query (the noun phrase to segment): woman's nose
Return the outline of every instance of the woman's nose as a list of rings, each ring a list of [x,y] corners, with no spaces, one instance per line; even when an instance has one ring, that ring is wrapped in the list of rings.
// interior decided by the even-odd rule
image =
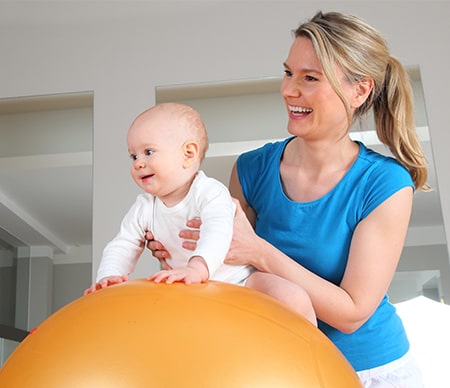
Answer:
[[[283,79],[281,86],[281,93],[283,97],[299,97],[301,94],[299,86],[296,83],[289,79]]]

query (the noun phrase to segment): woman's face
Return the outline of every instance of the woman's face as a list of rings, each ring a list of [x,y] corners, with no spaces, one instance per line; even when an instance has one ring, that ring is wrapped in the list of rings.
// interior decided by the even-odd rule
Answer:
[[[348,131],[348,120],[346,110],[341,100],[335,92],[325,75],[321,65],[310,40],[305,37],[297,37],[293,43],[288,56],[284,64],[285,72],[281,88],[281,93],[284,98],[289,118],[288,125],[288,131],[292,134],[307,139],[316,140],[338,138],[342,137]],[[337,69],[337,73],[344,93],[349,100],[355,92],[355,87],[348,82],[344,81],[341,70]]]

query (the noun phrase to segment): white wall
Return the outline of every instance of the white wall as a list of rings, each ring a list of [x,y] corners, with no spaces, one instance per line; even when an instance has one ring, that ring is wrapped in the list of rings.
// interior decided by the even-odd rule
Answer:
[[[450,241],[450,176],[446,170],[450,164],[447,92],[450,88],[450,80],[448,76],[450,29],[448,19],[450,3],[427,1],[418,2],[402,1],[383,2],[311,1],[286,2],[282,1],[134,2],[35,2],[0,2],[0,53],[2,60],[0,76],[0,98],[93,90],[94,94],[94,173],[93,256],[96,269],[103,245],[115,234],[121,218],[138,191],[130,181],[125,148],[125,133],[132,119],[141,111],[154,103],[154,87],[162,85],[239,79],[278,75],[282,72],[282,64],[292,41],[291,30],[319,9],[351,12],[365,18],[385,34],[393,54],[405,64],[420,65],[429,118],[429,123],[442,201],[447,241]]]

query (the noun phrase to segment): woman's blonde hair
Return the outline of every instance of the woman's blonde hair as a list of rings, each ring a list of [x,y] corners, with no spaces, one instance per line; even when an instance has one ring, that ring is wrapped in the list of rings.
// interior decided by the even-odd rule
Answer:
[[[335,12],[323,13],[319,11],[313,18],[299,26],[294,32],[296,37],[306,37],[310,39],[328,80],[346,107],[350,129],[353,122],[367,113],[372,109],[378,138],[387,146],[397,160],[407,168],[414,182],[416,189],[429,190],[427,183],[427,161],[415,129],[414,108],[412,91],[409,77],[405,69],[399,61],[391,56],[385,40],[378,31],[359,18]],[[353,113],[344,95],[336,71],[336,65],[341,69],[347,81],[353,83],[357,82],[365,78],[373,78],[374,86],[366,101]]]

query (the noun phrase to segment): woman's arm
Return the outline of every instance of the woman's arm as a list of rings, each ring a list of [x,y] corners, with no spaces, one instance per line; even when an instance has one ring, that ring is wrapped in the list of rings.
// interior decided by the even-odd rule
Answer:
[[[250,206],[247,202],[243,194],[237,171],[236,164],[234,164],[231,174],[230,178],[229,187],[230,192],[232,197],[238,201],[239,201],[240,205],[252,227],[255,228],[256,222],[256,214],[254,210]]]
[[[238,207],[235,219],[233,240],[226,260],[226,264],[251,264],[261,271],[272,273],[297,283],[307,291],[311,299],[318,318],[341,331],[351,333],[360,327],[371,315],[379,305],[389,286],[400,258],[409,221],[412,205],[412,188],[404,188],[393,195],[376,208],[366,219],[360,222],[353,235],[347,266],[341,284],[337,286],[307,270],[267,242],[255,234],[253,227],[256,216],[250,206],[246,203],[235,169],[233,169],[230,185],[231,194],[240,201],[242,208]]]

